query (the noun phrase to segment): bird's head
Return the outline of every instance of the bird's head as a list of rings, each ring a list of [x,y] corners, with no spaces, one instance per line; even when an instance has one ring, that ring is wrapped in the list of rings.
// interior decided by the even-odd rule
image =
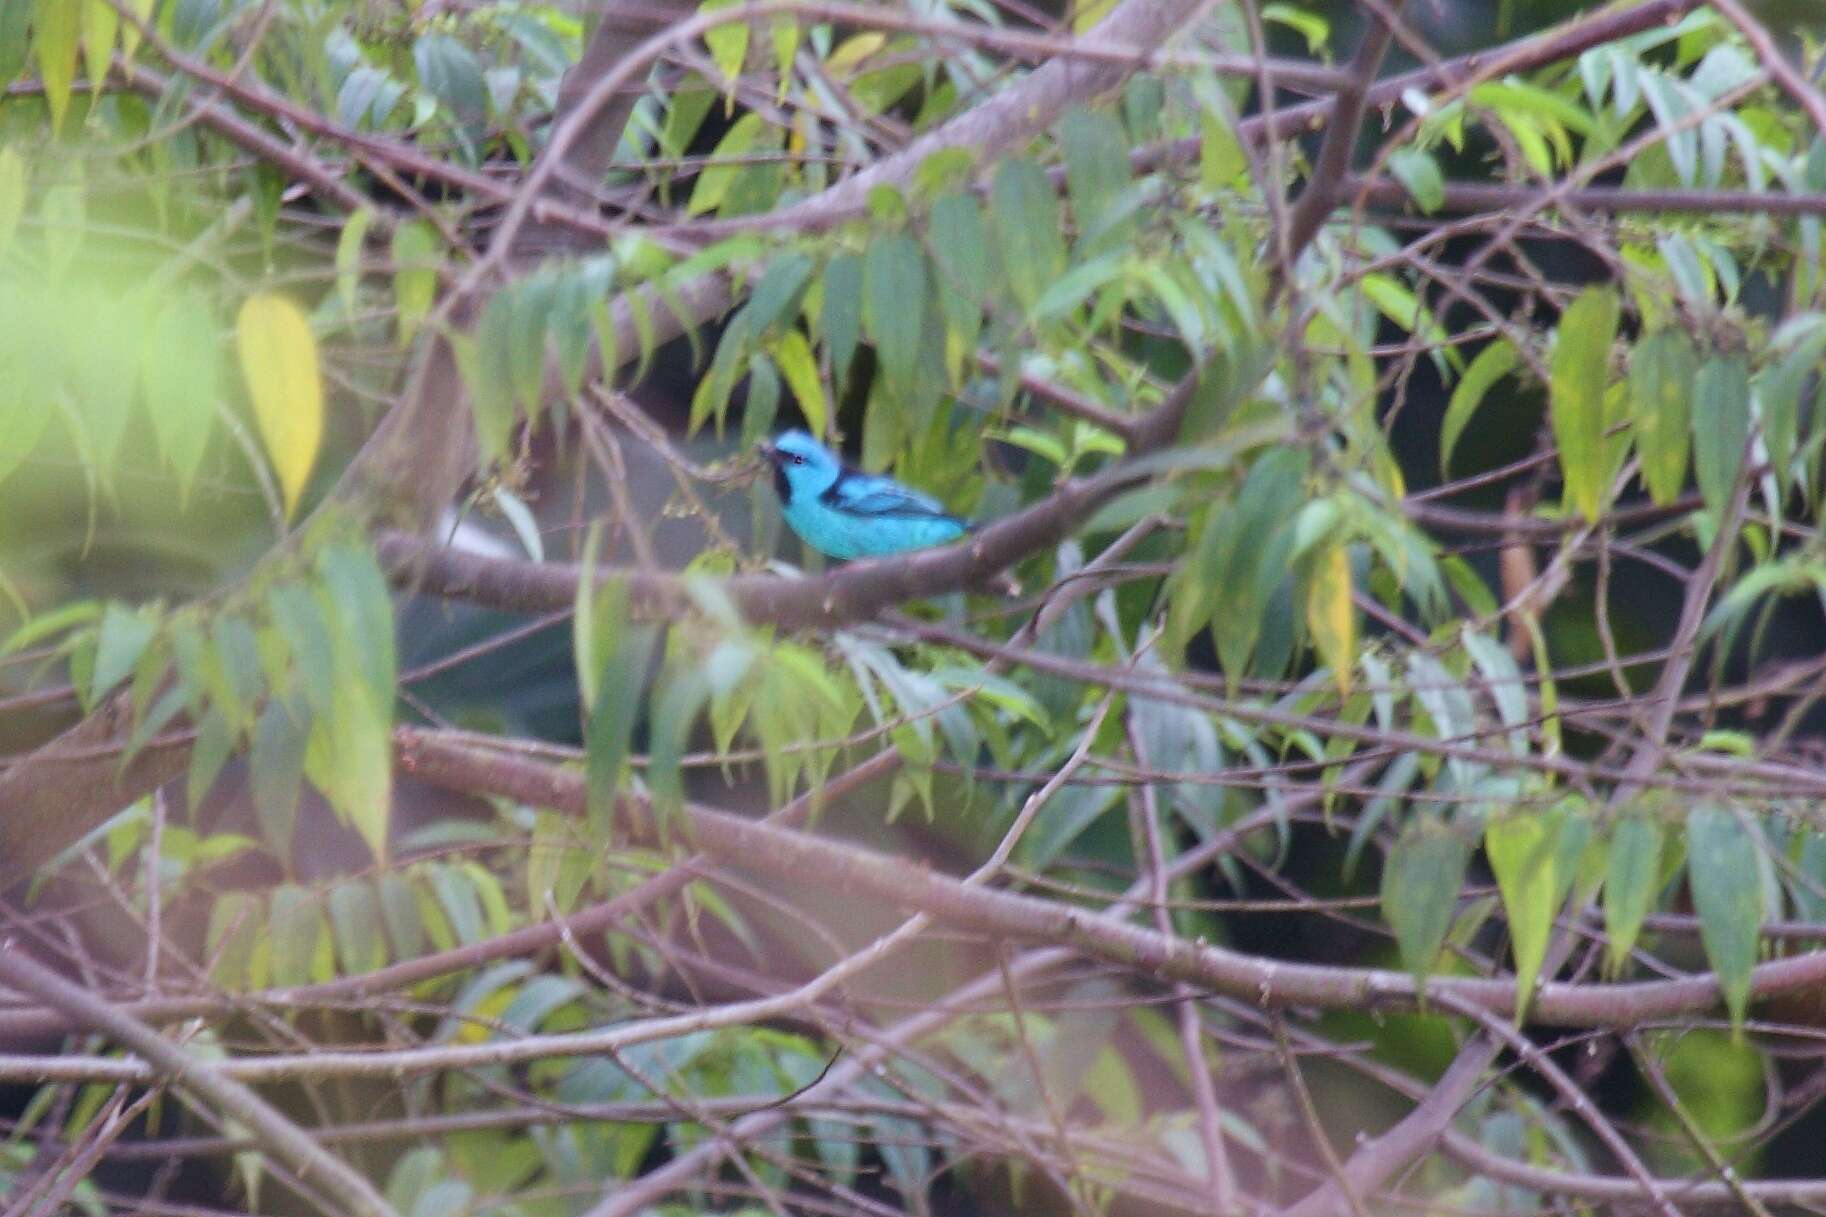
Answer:
[[[761,452],[773,468],[776,489],[782,502],[788,504],[801,497],[813,497],[827,489],[837,480],[842,468],[839,459],[805,430],[794,429],[783,433],[772,441],[761,445]]]

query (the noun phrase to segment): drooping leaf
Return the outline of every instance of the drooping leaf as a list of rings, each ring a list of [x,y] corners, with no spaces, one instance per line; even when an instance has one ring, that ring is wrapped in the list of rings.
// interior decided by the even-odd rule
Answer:
[[[1404,148],[1392,153],[1388,159],[1389,170],[1423,212],[1430,214],[1438,210],[1445,200],[1444,178],[1436,160],[1427,152],[1417,148]]]
[[[1689,419],[1699,360],[1690,339],[1679,331],[1663,330],[1639,341],[1632,355],[1629,374],[1631,418],[1644,482],[1655,504],[1665,506],[1677,498],[1686,478],[1689,450]]]
[[[0,148],[0,260],[3,260],[11,245],[24,210],[27,192],[28,170],[25,161],[16,148],[8,145]]]
[[[1342,696],[1350,696],[1356,656],[1357,617],[1352,597],[1352,583],[1349,553],[1345,544],[1331,543],[1315,559],[1307,591],[1306,614],[1308,629]]]
[[[119,13],[108,0],[81,0],[82,28],[82,48],[89,81],[99,89],[107,75],[121,21]]]
[[[1645,813],[1623,816],[1616,825],[1609,848],[1603,902],[1607,939],[1607,967],[1613,974],[1620,971],[1634,947],[1646,915],[1650,911],[1661,884],[1661,857],[1665,833],[1659,819]]]
[[[1092,243],[1081,248],[1080,257],[1120,241],[1123,229],[1104,227],[1104,218],[1129,184],[1131,173],[1124,135],[1120,123],[1107,111],[1076,108],[1068,112],[1060,123],[1060,137],[1065,159],[1071,209],[1081,241],[1092,236]]]
[[[845,253],[834,256],[826,266],[819,326],[823,342],[830,359],[833,384],[840,391],[847,380],[849,368],[860,339],[863,307],[862,286],[862,261],[856,255]]]
[[[181,502],[188,499],[214,427],[220,381],[218,339],[211,311],[202,297],[187,292],[175,294],[161,310],[141,354],[141,377],[146,404],[161,452],[176,474]]]
[[[902,232],[881,237],[872,242],[863,259],[862,325],[874,345],[888,385],[896,394],[905,394],[911,387],[920,352],[926,300],[926,262],[918,243]]]
[[[1058,198],[1043,170],[1033,162],[1022,158],[1004,161],[996,172],[991,191],[991,216],[1001,255],[1001,262],[1017,300],[1030,311],[1048,287],[1065,269],[1066,253]]]
[[[1564,891],[1559,872],[1558,838],[1564,813],[1528,811],[1491,818],[1486,827],[1484,841],[1486,855],[1498,884],[1508,922],[1517,978],[1517,1023],[1523,1019],[1545,956],[1553,920]]]
[[[32,45],[39,63],[39,73],[52,122],[53,132],[60,132],[67,112],[75,73],[81,31],[83,6],[80,0],[36,0]]]
[[[257,294],[246,299],[238,315],[237,334],[242,369],[247,382],[258,429],[281,486],[288,519],[293,516],[317,458],[324,425],[324,397],[316,339],[304,314],[291,301],[275,294]]]
[[[403,348],[410,344],[420,324],[429,313],[434,298],[437,280],[437,237],[429,222],[411,219],[395,228],[390,247],[392,263],[398,344]]]
[[[131,673],[154,636],[157,628],[157,614],[144,610],[134,610],[112,602],[105,611],[98,631],[96,651],[89,693],[90,704],[95,704]]]
[[[339,235],[334,261],[338,292],[345,311],[352,315],[356,310],[362,255],[367,234],[375,217],[372,207],[362,206],[348,216]]]
[[[1763,909],[1762,876],[1755,833],[1738,812],[1727,806],[1704,805],[1690,813],[1686,829],[1688,877],[1707,958],[1713,968],[1733,1024],[1739,1032],[1747,1012],[1751,975],[1756,959]]]
[[[1709,511],[1720,512],[1728,502],[1745,456],[1750,427],[1749,382],[1747,364],[1742,355],[1715,355],[1700,366],[1693,388],[1692,420],[1695,472],[1701,495]]]
[[[823,383],[809,345],[801,331],[790,329],[783,333],[771,349],[774,361],[785,378],[806,420],[807,427],[815,435],[826,435],[829,408]]]
[[[1442,475],[1448,476],[1451,457],[1464,430],[1494,385],[1510,373],[1519,361],[1519,353],[1507,339],[1498,339],[1487,346],[1472,360],[1454,388],[1440,429],[1440,467]]]
[[[302,705],[293,706],[276,697],[269,700],[255,725],[250,754],[251,789],[256,816],[267,844],[280,859],[290,866],[310,728],[310,712]]]
[[[300,985],[309,982],[322,928],[322,912],[315,895],[296,884],[285,884],[274,888],[269,898],[269,914],[268,931],[270,935],[273,983],[282,987]]]
[[[380,899],[373,884],[365,879],[350,879],[337,884],[329,893],[328,908],[336,951],[343,975],[353,975],[374,970],[385,962],[386,955]]]
[[[1609,355],[1617,332],[1619,304],[1615,293],[1609,288],[1595,286],[1584,289],[1560,318],[1551,367],[1551,424],[1558,449],[1567,505],[1590,521],[1598,518],[1603,512],[1609,470],[1604,437],[1606,416],[1605,397],[1609,374]]]
[[[1381,885],[1381,905],[1384,917],[1393,930],[1403,962],[1418,982],[1423,982],[1431,970],[1455,916],[1470,850],[1462,835],[1445,824],[1427,821],[1411,823],[1401,834],[1385,862]]]

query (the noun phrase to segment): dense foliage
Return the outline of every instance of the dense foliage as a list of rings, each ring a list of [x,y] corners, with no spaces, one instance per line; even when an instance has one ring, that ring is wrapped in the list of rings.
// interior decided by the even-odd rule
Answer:
[[[1807,14],[1725,0],[1647,0],[1575,16],[1554,7],[1102,0],[1059,17],[1016,2],[868,6],[823,0],[375,5],[338,0],[0,0],[0,1066],[0,1196],[12,1211],[622,1214],[706,1212],[1462,1212],[1770,1210],[1826,1202],[1819,1162],[1826,951],[1821,371],[1826,370],[1826,56]],[[800,425],[981,522],[961,544],[847,565],[825,562],[786,535],[754,445]]]

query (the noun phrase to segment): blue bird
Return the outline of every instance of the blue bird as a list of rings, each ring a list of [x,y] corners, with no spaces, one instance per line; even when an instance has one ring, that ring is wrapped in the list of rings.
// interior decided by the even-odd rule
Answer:
[[[972,524],[947,513],[938,501],[885,476],[865,474],[846,465],[806,431],[791,429],[760,448],[773,470],[775,486],[787,524],[808,545],[829,557],[847,559],[887,555],[951,542],[972,529]]]

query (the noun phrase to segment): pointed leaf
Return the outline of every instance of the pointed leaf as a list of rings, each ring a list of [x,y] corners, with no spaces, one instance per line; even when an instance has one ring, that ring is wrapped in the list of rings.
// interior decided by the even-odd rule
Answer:
[[[1502,816],[1491,820],[1485,830],[1484,850],[1497,880],[1509,926],[1517,978],[1517,1023],[1523,1019],[1543,962],[1554,917],[1563,888],[1558,871],[1558,844],[1562,815],[1554,813],[1529,812]]]
[[[1066,256],[1058,198],[1043,170],[1029,159],[1005,160],[996,173],[991,192],[991,216],[1002,256],[1001,260],[1017,299],[1030,310],[1065,267]]]
[[[1665,833],[1660,821],[1650,814],[1632,814],[1619,819],[1609,847],[1603,901],[1607,940],[1607,968],[1614,974],[1620,970],[1634,948],[1643,922],[1661,886],[1661,857]]]
[[[339,235],[334,261],[338,292],[345,311],[350,314],[355,313],[361,270],[361,261],[367,234],[375,217],[374,209],[364,205],[348,216]]]
[[[1404,965],[1422,983],[1431,969],[1453,921],[1470,851],[1466,842],[1455,830],[1435,822],[1411,823],[1400,836],[1385,862],[1381,885],[1381,904],[1384,917],[1393,929]]]
[[[1440,467],[1442,475],[1448,475],[1451,457],[1464,430],[1492,387],[1515,368],[1520,358],[1515,346],[1506,339],[1498,339],[1487,346],[1472,360],[1454,388],[1441,426],[1440,437]]]
[[[169,300],[154,324],[152,333],[141,353],[141,375],[146,402],[160,450],[177,475],[181,502],[187,500],[202,462],[215,421],[220,380],[217,332],[207,304],[194,294],[182,293]]]
[[[250,754],[251,791],[262,835],[275,854],[290,867],[309,731],[309,712],[301,705],[293,708],[276,696],[268,701],[255,727]]]
[[[1757,957],[1759,931],[1763,912],[1762,873],[1755,833],[1742,816],[1729,807],[1713,805],[1696,809],[1689,817],[1686,830],[1688,876],[1707,957],[1716,975],[1732,1021],[1739,1034],[1747,1012],[1751,973]]]
[[[1638,343],[1632,355],[1629,376],[1631,417],[1644,482],[1654,503],[1664,507],[1677,498],[1685,482],[1689,451],[1689,419],[1699,360],[1691,341],[1685,334],[1672,330],[1655,333]]]
[[[815,435],[826,435],[829,408],[823,383],[810,348],[803,334],[797,330],[789,329],[783,333],[772,349],[774,361],[785,378],[806,420],[807,428]]]
[[[240,310],[237,326],[239,353],[260,434],[281,486],[288,519],[295,515],[298,503],[316,461],[323,433],[324,399],[317,344],[305,315],[290,301],[273,293],[250,296]]]
[[[96,703],[130,674],[153,637],[157,627],[156,613],[136,611],[112,602],[105,612],[98,632],[95,658],[91,679],[89,697],[91,705]]]
[[[83,7],[79,0],[36,0],[33,45],[39,64],[40,79],[44,87],[45,99],[51,114],[53,132],[60,132],[66,115],[75,74]]]
[[[1708,511],[1720,512],[1729,501],[1745,456],[1750,426],[1749,382],[1746,360],[1740,355],[1717,355],[1705,361],[1698,371],[1693,390],[1692,423],[1696,479]]]
[[[1356,658],[1356,610],[1352,600],[1352,582],[1348,547],[1334,543],[1327,546],[1315,560],[1307,594],[1306,610],[1308,629],[1342,696],[1349,697]]]
[[[1561,317],[1551,365],[1551,423],[1558,448],[1567,505],[1591,521],[1603,514],[1608,466],[1604,442],[1605,420],[1605,396],[1609,375],[1609,355],[1617,330],[1619,304],[1612,289],[1594,286],[1584,289]]]
[[[398,226],[394,231],[390,249],[393,266],[393,281],[399,345],[403,347],[410,344],[420,324],[429,313],[437,284],[437,237],[428,222],[421,220],[412,220]]]
[[[24,159],[16,149],[9,145],[0,148],[0,260],[4,257],[11,245],[24,210],[27,190],[28,172]]]
[[[901,232],[873,240],[864,257],[862,324],[870,340],[874,344],[888,385],[898,393],[910,389],[920,352],[926,295],[926,267],[924,255],[915,240]]]

